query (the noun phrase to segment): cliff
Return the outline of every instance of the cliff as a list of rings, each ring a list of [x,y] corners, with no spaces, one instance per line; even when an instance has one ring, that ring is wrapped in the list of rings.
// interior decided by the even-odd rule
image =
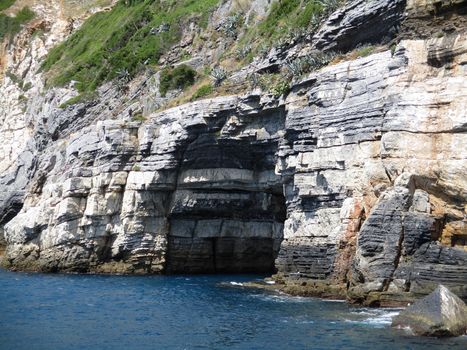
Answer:
[[[47,10],[39,14],[6,48],[5,77],[1,86],[0,205],[0,234],[5,240],[4,266],[18,270],[128,273],[274,272],[275,283],[288,293],[343,298],[370,305],[390,305],[407,302],[432,291],[441,282],[462,298],[467,300],[466,197],[467,64],[466,1],[373,1],[355,0],[328,14],[308,33],[300,34],[231,71],[220,90],[207,99],[187,103],[182,91],[160,94],[161,71],[147,69],[126,80],[123,89],[117,79],[102,83],[91,100],[67,104],[77,94],[75,83],[56,87],[44,84],[51,74],[39,69],[51,47],[79,29],[84,17],[66,18],[50,24]],[[226,25],[221,19],[238,4],[227,2],[216,6],[206,28],[182,33],[181,42],[162,54],[159,64],[184,63],[195,68],[218,62],[229,49],[216,46],[225,41],[212,36],[193,50],[195,39]],[[329,54],[324,67],[296,75],[285,88],[265,87],[261,80],[287,68],[293,71],[302,60]],[[260,1],[253,1],[243,10],[248,23],[248,14],[263,9],[263,17],[275,11]],[[238,32],[229,45],[236,45],[250,32]],[[191,57],[183,61],[179,52],[191,48]],[[47,34],[33,35],[38,26]],[[21,77],[22,85],[12,80],[12,75]]]

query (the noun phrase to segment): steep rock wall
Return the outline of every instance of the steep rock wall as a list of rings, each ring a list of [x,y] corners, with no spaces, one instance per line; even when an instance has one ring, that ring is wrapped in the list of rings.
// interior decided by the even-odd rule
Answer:
[[[281,189],[280,177],[274,174],[275,159],[274,154],[284,121],[283,108],[274,106],[263,108],[259,96],[252,95],[242,99],[235,96],[201,102],[175,108],[152,116],[148,122],[105,121],[85,129],[47,150],[47,159],[53,159],[54,164],[43,186],[27,198],[23,210],[5,226],[5,235],[8,245],[6,260],[13,266],[53,271],[57,270],[148,273],[161,272],[165,267],[172,272],[270,271],[281,240],[285,209]]]
[[[241,96],[226,96],[184,105],[147,116],[145,121],[135,121],[131,113],[152,99],[147,77],[135,79],[124,94],[108,83],[99,90],[100,101],[61,109],[57,106],[74,94],[72,88],[44,90],[39,82],[25,113],[3,113],[3,149],[10,149],[0,154],[0,230],[4,230],[6,249],[3,265],[23,270],[137,273],[185,272],[238,272],[278,270],[274,277],[279,287],[288,293],[348,298],[352,301],[374,305],[407,302],[443,283],[466,300],[467,261],[465,211],[466,195],[466,114],[467,92],[466,79],[467,38],[462,25],[451,28],[449,19],[462,24],[464,1],[446,2],[435,12],[430,1],[401,1],[354,1],[330,17],[308,46],[287,49],[283,56],[268,55],[266,67],[279,66],[300,50],[340,48],[347,51],[362,43],[375,42],[381,34],[357,27],[383,20],[382,31],[395,36],[405,9],[406,17],[401,28],[403,40],[391,50],[328,66],[294,83],[286,99],[254,91]],[[9,127],[16,115],[30,119],[30,126]],[[5,89],[18,90],[7,78]],[[419,32],[410,29],[416,23],[424,23]],[[4,106],[14,106],[2,95]],[[27,79],[42,79],[31,72]],[[40,57],[32,61],[37,67]]]
[[[56,1],[18,0],[5,12],[12,15],[25,6],[31,7],[35,14],[34,19],[12,40],[5,39],[0,50],[0,91],[0,187],[4,190],[0,191],[0,246],[3,241],[3,225],[16,215],[21,208],[27,188],[38,171],[39,155],[58,134],[57,129],[61,127],[69,132],[75,128],[80,128],[95,119],[92,115],[82,119],[83,109],[63,112],[58,106],[76,93],[66,88],[46,89],[44,77],[40,70],[41,64],[47,53],[52,47],[63,40],[82,23],[83,19],[89,15],[89,11],[93,12],[100,9],[93,0],[79,1]],[[111,1],[101,1],[100,5],[110,4]]]
[[[425,293],[439,283],[451,285],[465,299],[467,275],[464,264],[467,254],[465,247],[466,228],[464,218],[466,157],[461,150],[466,148],[466,84],[465,80],[466,38],[465,34],[426,41],[403,41],[392,55],[387,52],[329,67],[303,81],[287,99],[286,137],[281,147],[281,173],[285,179],[289,215],[285,223],[284,241],[276,264],[279,270],[278,279],[290,284],[290,291],[299,293],[348,294],[353,298],[371,303],[373,298],[379,302],[396,298],[392,294],[411,296]]]

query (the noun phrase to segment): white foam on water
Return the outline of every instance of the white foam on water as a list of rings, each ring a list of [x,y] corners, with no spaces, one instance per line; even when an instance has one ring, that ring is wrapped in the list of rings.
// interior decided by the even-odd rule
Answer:
[[[256,298],[258,298],[264,301],[267,301],[281,303],[292,303],[290,302],[298,303],[309,302],[313,300],[310,298],[294,296],[291,296],[284,293],[280,293],[278,294],[252,294],[251,297]]]
[[[296,323],[301,324],[312,324],[315,322],[311,320],[297,320]]]
[[[374,314],[368,311],[352,311],[351,314],[360,315],[374,315]]]
[[[325,302],[340,303],[346,303],[346,300],[336,299],[323,299],[321,300]]]
[[[347,319],[344,321],[357,324],[368,325],[379,328],[388,326],[392,323],[392,319],[400,313],[401,309],[362,309],[364,310],[350,312],[352,314],[362,316],[366,316],[368,317],[358,320],[353,319],[351,320]]]
[[[365,320],[366,322],[370,324],[381,325],[389,325],[392,323],[392,319],[400,313],[398,312],[388,312],[388,313],[376,316],[377,317],[371,317]]]
[[[313,320],[309,319],[305,316],[299,316],[297,317],[287,317],[280,320],[280,322],[285,323],[306,324],[311,324],[315,323]]]
[[[230,284],[234,286],[243,286],[243,283],[239,282],[231,281]]]

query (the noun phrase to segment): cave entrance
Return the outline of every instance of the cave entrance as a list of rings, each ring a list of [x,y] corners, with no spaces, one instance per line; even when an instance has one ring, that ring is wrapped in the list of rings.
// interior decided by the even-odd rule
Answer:
[[[270,273],[274,271],[274,263],[278,254],[283,235],[283,226],[286,215],[286,208],[281,177],[274,172],[276,162],[277,140],[259,141],[237,138],[221,138],[218,132],[207,132],[192,140],[183,153],[183,159],[178,178],[178,186],[171,200],[169,219],[170,228],[166,258],[166,272],[171,273]]]
[[[170,220],[170,233],[168,239],[167,261],[166,268],[167,273],[275,273],[275,260],[278,254],[283,237],[283,226],[286,215],[285,197],[280,193],[237,192],[226,191],[219,193],[210,193],[211,202],[215,196],[223,204],[210,202],[211,210],[195,217],[188,218],[184,216],[172,216]]]

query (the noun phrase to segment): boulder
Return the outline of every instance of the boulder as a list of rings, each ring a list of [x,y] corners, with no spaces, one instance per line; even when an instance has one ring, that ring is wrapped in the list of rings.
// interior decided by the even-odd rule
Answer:
[[[409,327],[416,335],[441,337],[452,336],[459,336],[465,334],[467,330],[467,307],[464,302],[443,285],[439,285],[433,292],[424,298],[417,301],[406,309],[393,319],[392,327]]]

